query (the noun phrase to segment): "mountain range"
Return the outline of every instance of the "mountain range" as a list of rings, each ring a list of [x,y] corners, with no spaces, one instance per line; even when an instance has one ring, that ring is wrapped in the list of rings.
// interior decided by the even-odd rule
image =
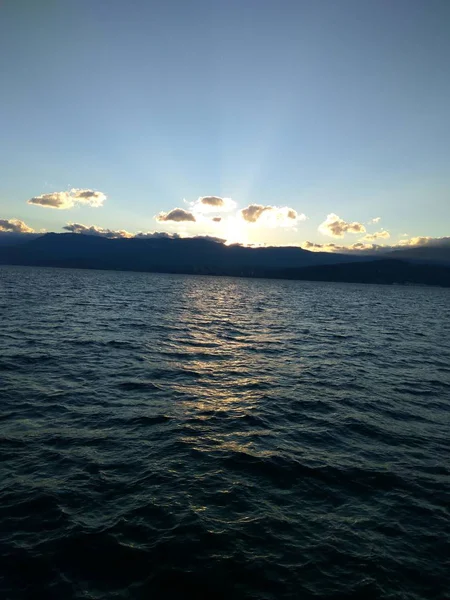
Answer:
[[[376,283],[420,284],[450,286],[450,246],[436,247],[425,246],[399,249],[384,253],[344,254],[324,252],[313,252],[296,247],[249,247],[237,244],[227,246],[222,241],[203,237],[183,238],[161,237],[107,238],[98,236],[68,233],[49,233],[41,235],[36,234],[0,236],[0,264],[76,268],[219,275]]]

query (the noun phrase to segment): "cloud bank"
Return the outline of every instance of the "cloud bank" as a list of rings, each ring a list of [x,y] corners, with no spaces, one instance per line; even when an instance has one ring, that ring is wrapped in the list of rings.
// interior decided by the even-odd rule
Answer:
[[[305,249],[318,252],[340,252],[344,253],[381,252],[387,252],[404,248],[423,247],[450,247],[450,237],[443,237],[435,238],[430,236],[414,237],[400,241],[394,244],[386,245],[381,245],[373,243],[364,243],[364,240],[370,236],[366,236],[360,241],[350,245],[339,245],[332,243],[321,244],[308,241],[304,242],[302,246]]]
[[[321,233],[325,235],[337,238],[343,238],[346,233],[365,233],[366,230],[363,224],[358,222],[347,222],[334,213],[330,213],[324,222],[319,225],[318,230]]]
[[[19,233],[34,233],[34,229],[26,225],[23,221],[16,219],[0,219],[0,232]]]
[[[140,239],[157,238],[177,239],[181,237],[178,233],[158,232],[145,232],[131,233],[125,230],[114,230],[93,225],[89,226],[79,223],[68,223],[62,228],[66,231],[73,233],[85,235],[90,235],[112,239],[123,238],[136,238]]]
[[[374,244],[367,244],[362,242],[358,242],[346,246],[333,243],[328,243],[322,244],[306,241],[302,246],[302,248],[315,252],[326,252],[349,253],[353,252],[358,253],[370,251],[386,250],[387,247],[381,246]]]
[[[93,225],[92,226],[88,226],[78,223],[69,223],[63,227],[64,230],[73,233],[97,236],[100,237],[104,237],[112,239],[119,238],[127,238],[134,237],[134,235],[124,230],[115,230],[107,229]]]
[[[50,208],[62,210],[70,209],[78,205],[82,205],[97,208],[102,206],[107,197],[103,192],[96,191],[89,189],[80,189],[74,188],[69,191],[55,192],[47,194],[43,194],[32,198],[28,200],[28,204],[40,206],[46,208]]]
[[[450,246],[450,236],[447,236],[435,238],[428,236],[417,236],[405,240],[401,240],[396,246],[405,247],[427,246],[432,247],[445,247]]]

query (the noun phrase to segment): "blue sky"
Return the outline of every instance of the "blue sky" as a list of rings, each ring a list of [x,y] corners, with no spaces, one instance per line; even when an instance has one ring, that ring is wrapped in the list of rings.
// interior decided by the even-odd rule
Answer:
[[[306,240],[319,244],[352,244],[375,232],[389,231],[390,238],[380,238],[377,243],[393,244],[418,236],[441,237],[450,235],[450,1],[442,0],[136,0],[0,0],[1,136],[0,220],[21,219],[29,228],[60,231],[68,222],[132,232],[162,230],[186,235],[204,233],[252,243],[301,244]],[[107,197],[98,207],[74,201],[71,208],[53,209],[27,200],[70,189],[99,191]],[[234,199],[234,212],[220,212],[220,223],[191,203],[204,195]],[[154,216],[178,207],[196,215],[196,222],[157,221]],[[348,227],[318,230],[331,213],[347,224],[360,223],[366,230]],[[239,211],[253,204],[268,207],[255,222],[247,222]],[[296,210],[297,219],[288,219],[286,209]],[[368,224],[373,217],[381,217],[378,223]]]

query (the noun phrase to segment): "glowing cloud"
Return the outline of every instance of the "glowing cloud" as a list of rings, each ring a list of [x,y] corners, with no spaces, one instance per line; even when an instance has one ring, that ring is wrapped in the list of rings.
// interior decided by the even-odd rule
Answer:
[[[50,208],[63,210],[70,209],[77,205],[84,205],[96,208],[103,206],[103,202],[107,199],[106,195],[102,192],[86,189],[80,189],[74,188],[69,191],[55,192],[34,197],[28,200],[28,204],[37,205],[46,208]]]
[[[346,222],[337,215],[333,213],[329,213],[325,221],[319,225],[318,230],[322,234],[337,238],[341,238],[344,237],[345,233],[365,233],[366,230],[363,224],[358,222]]]
[[[160,222],[195,222],[196,220],[195,216],[191,212],[186,210],[182,208],[175,208],[168,212],[169,213],[161,212],[155,216],[155,219]]]
[[[0,219],[0,232],[23,233],[33,233],[34,229],[26,225],[23,221],[16,219]]]
[[[279,207],[269,205],[265,206],[257,204],[253,204],[239,211],[240,218],[251,224],[257,223],[270,227],[290,227],[294,226],[300,221],[306,220],[306,216],[303,214],[298,214],[294,209],[287,207]]]
[[[362,239],[362,241],[374,241],[378,239],[388,239],[390,238],[390,234],[387,230],[382,230],[382,231],[371,233],[373,234],[366,234]]]
[[[435,238],[428,236],[417,236],[419,237],[414,237],[404,240],[399,241],[395,246],[405,247],[403,246],[412,247],[422,246],[439,247],[445,247],[450,246],[450,237],[445,237]]]

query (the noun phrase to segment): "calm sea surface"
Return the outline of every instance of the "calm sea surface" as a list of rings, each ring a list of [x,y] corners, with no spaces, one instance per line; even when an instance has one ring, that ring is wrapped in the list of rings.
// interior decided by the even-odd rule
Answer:
[[[450,290],[71,270],[1,267],[0,274],[0,598],[5,599],[213,599],[433,599],[450,598]]]

